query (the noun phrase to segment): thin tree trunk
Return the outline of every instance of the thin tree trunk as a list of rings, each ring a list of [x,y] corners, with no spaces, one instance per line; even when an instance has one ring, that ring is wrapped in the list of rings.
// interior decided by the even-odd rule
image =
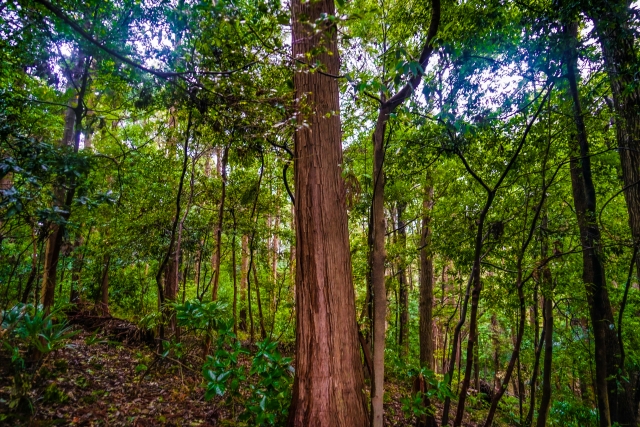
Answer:
[[[465,374],[459,393],[458,405],[454,422],[454,426],[460,426],[463,419],[465,403],[470,382],[470,376],[472,371],[474,348],[477,338],[475,333],[480,295],[482,289],[481,272],[481,252],[483,245],[484,225],[487,214],[495,195],[494,191],[489,191],[484,207],[479,218],[475,241],[474,260],[471,274],[469,284],[474,283],[471,292],[471,308],[470,317],[469,336],[467,343]],[[464,322],[464,314],[467,312],[464,310],[459,324],[460,328]],[[468,300],[469,290],[465,299],[465,304]],[[445,415],[443,413],[443,425],[445,425]],[[445,408],[448,409],[447,402],[445,402]],[[454,338],[454,344],[458,341]]]
[[[279,242],[278,232],[280,224],[280,210],[279,203],[276,203],[276,211],[274,219],[273,229],[272,248],[273,252],[272,265],[271,267],[274,284],[277,283],[278,272],[277,270],[278,264]],[[276,195],[278,201],[280,196],[279,190]]]
[[[253,271],[254,282],[256,290],[256,299],[258,310],[258,317],[261,335],[261,339],[266,339],[266,335],[267,337],[264,321],[261,298],[260,293],[260,288],[258,280],[257,273],[256,263],[255,262],[252,269]]]
[[[534,310],[533,320],[535,325],[535,339],[534,346],[535,350],[534,357],[534,364],[531,376],[530,385],[530,391],[529,408],[525,419],[524,426],[527,427],[531,426],[533,422],[533,417],[536,404],[536,396],[538,383],[539,367],[545,333],[544,324],[543,327],[542,334],[539,334],[538,295],[538,286],[536,285],[534,292],[533,304]],[[542,257],[543,263],[546,257],[546,242],[543,243]],[[546,216],[543,218],[542,229],[546,229]],[[547,264],[543,268],[542,277],[545,274],[544,269],[548,269]],[[545,314],[543,309],[543,323]],[[544,282],[544,277],[541,278]]]
[[[247,272],[247,289],[250,325],[250,342],[254,343],[254,323],[252,311],[251,296],[251,282],[250,278],[252,266],[253,266],[255,237],[258,221],[257,215],[256,217],[249,241],[249,260]],[[250,218],[252,221],[256,210],[259,198],[263,174],[265,169],[264,160],[264,156],[260,155],[261,163],[259,177],[256,188],[256,197],[255,197]]]
[[[237,228],[236,224],[235,215],[233,217],[233,224],[232,247],[232,268],[233,290],[233,316],[234,334],[237,338],[238,328],[237,303],[237,293],[238,295],[236,264],[236,234]]]
[[[385,241],[386,227],[384,213],[384,192],[385,178],[383,170],[384,154],[384,141],[386,130],[386,125],[390,111],[380,111],[373,138],[374,142],[373,170],[374,184],[372,206],[372,232],[373,240],[371,260],[371,282],[373,309],[372,327],[373,333],[373,371],[371,391],[372,419],[372,427],[382,427],[384,423],[383,399],[384,391],[384,359],[386,328],[387,300],[385,282]]]
[[[24,292],[22,296],[21,301],[23,304],[27,304],[30,296],[34,281],[35,283],[40,269],[40,259],[43,257],[38,257],[38,244],[40,244],[42,252],[42,246],[43,240],[41,236],[34,240],[33,245],[31,268],[27,281]]]
[[[493,388],[494,390],[498,388],[500,383],[499,377],[500,359],[500,345],[499,332],[500,326],[498,322],[496,314],[494,312],[491,318],[492,340],[494,354],[493,355],[494,372],[493,381]]]
[[[473,274],[471,274],[468,280],[459,320],[455,326],[452,341],[452,346],[449,363],[448,364],[448,378],[447,385],[450,389],[457,362],[459,365],[461,348],[460,341],[461,330],[465,322],[468,304],[471,294],[471,288],[473,281]],[[449,414],[451,398],[446,395],[443,407],[443,412],[441,426],[448,426]]]
[[[222,188],[221,193],[221,197],[218,214],[218,221],[215,232],[215,247],[212,259],[213,280],[212,295],[212,301],[217,300],[220,276],[221,254],[222,226],[223,228],[224,211],[226,195],[226,190],[228,153],[229,146],[227,144],[224,148],[222,156],[222,162],[218,161],[219,169],[221,176]]]
[[[163,275],[166,281],[172,281],[178,275],[171,274],[173,266],[169,268],[170,272],[166,274],[166,267],[170,264],[177,264],[173,255],[174,251],[174,245],[176,241],[176,234],[180,217],[182,196],[182,192],[189,159],[188,153],[188,149],[192,123],[192,111],[189,110],[186,133],[184,137],[183,156],[183,163],[176,196],[176,208],[170,235],[170,241],[167,249],[161,261],[155,276],[158,293],[158,303],[160,310],[165,302],[165,290],[163,287]],[[177,289],[178,283],[169,287],[170,295],[167,297],[174,301],[177,294]],[[164,327],[162,322],[160,325],[160,341],[164,339]],[[207,341],[204,350],[204,355],[208,353],[209,342]]]
[[[403,357],[407,358],[409,349],[409,321],[408,298],[408,287],[406,273],[406,261],[404,253],[406,249],[406,231],[404,219],[404,214],[406,207],[406,203],[400,201],[397,205],[397,214],[398,240],[400,247],[400,255],[398,261],[399,307],[399,338],[398,343]]]
[[[474,365],[473,370],[474,374],[474,389],[477,391],[481,390],[480,389],[479,370],[480,370],[479,365],[479,349],[480,345],[479,338],[478,325],[476,324],[475,336],[478,337],[478,344],[475,348],[474,355]]]
[[[382,427],[384,423],[383,398],[384,392],[384,363],[386,306],[385,271],[385,239],[384,194],[385,178],[383,168],[384,163],[386,127],[391,114],[412,95],[415,89],[422,82],[422,73],[418,73],[402,88],[393,96],[387,100],[382,97],[377,120],[373,135],[373,178],[374,184],[372,206],[373,242],[371,260],[371,282],[373,298],[373,354],[374,374],[372,380],[371,398],[372,410],[372,427]],[[436,37],[440,22],[440,0],[433,0],[430,26],[418,62],[424,71],[426,67],[433,51],[433,41]]]
[[[431,251],[431,213],[433,209],[434,202],[433,187],[429,185],[425,188],[425,192],[423,202],[423,210],[422,227],[420,243],[420,355],[420,365],[433,369],[434,365],[434,350],[433,327],[433,284],[434,280],[433,265],[433,257]]]
[[[240,292],[240,330],[247,332],[247,286],[248,264],[248,235],[242,235],[241,262]]]
[[[103,315],[109,315],[109,270],[111,261],[111,257],[107,254],[104,258],[104,268],[101,280],[101,292],[100,309]]]
[[[73,262],[70,287],[70,297],[69,299],[70,303],[79,303],[79,297],[80,274],[84,258],[84,254],[76,254]],[[77,252],[84,242],[84,240],[81,234],[78,235],[73,245],[74,247],[74,252]]]
[[[559,167],[548,183],[543,178],[543,185],[541,198],[535,209],[535,213],[519,251],[517,262],[517,273],[516,286],[519,304],[519,311],[518,326],[511,356],[501,387],[495,391],[487,417],[484,426],[489,427],[493,424],[493,420],[500,400],[507,389],[509,380],[517,363],[517,392],[519,396],[520,424],[522,424],[522,401],[524,397],[524,390],[520,368],[520,353],[526,320],[526,306],[524,290],[523,267],[523,262],[528,247],[533,238],[541,212],[545,202],[548,189],[560,169]]]
[[[544,360],[542,386],[542,393],[536,426],[539,427],[545,427],[551,402],[552,389],[551,385],[553,341],[553,307],[552,292],[550,288],[544,298]]]
[[[481,270],[481,253],[484,241],[484,228],[487,215],[495,198],[496,193],[500,188],[519,155],[526,141],[531,128],[536,121],[552,89],[552,84],[547,90],[532,118],[527,124],[516,149],[510,158],[493,188],[491,188],[473,171],[460,151],[456,152],[470,175],[483,187],[487,194],[487,199],[478,219],[478,226],[475,238],[474,251],[474,259],[470,282],[474,284],[471,294],[470,333],[467,343],[465,375],[460,390],[457,410],[454,422],[454,427],[461,426],[467,393],[469,387],[473,361],[474,347],[477,340],[476,329],[480,294],[482,289]],[[521,313],[527,313],[524,308],[524,297],[522,291],[522,270],[521,266],[524,250],[531,239],[534,228],[532,225],[528,238],[525,242],[518,261],[518,276],[517,286]],[[514,358],[518,356],[519,347],[514,350],[509,366],[512,370]],[[446,412],[443,416],[443,426],[448,415]],[[491,411],[486,424],[490,426]],[[535,223],[542,205],[537,210]],[[491,403],[496,402],[497,393]],[[546,187],[541,202],[542,204],[546,191]],[[524,314],[522,314],[521,322],[524,322]],[[447,400],[444,407],[448,410]],[[464,300],[468,300],[468,292]],[[465,322],[462,316],[461,323]],[[523,324],[520,328],[523,332]],[[522,337],[520,332],[520,343]],[[503,388],[499,391],[505,392]],[[504,384],[508,384],[508,379]]]
[[[204,239],[200,239],[197,249],[196,254],[194,272],[195,274],[194,281],[196,285],[196,295],[198,295],[201,276],[202,257],[203,253],[204,245]]]

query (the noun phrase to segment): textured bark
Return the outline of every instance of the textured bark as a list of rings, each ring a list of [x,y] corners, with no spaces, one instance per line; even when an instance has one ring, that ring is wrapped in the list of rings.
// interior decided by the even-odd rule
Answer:
[[[175,253],[170,257],[165,270],[164,285],[164,296],[166,300],[171,302],[175,302],[177,296],[178,290],[178,264],[176,258]]]
[[[296,252],[295,240],[290,243],[289,264],[289,275],[291,279],[292,287],[291,291],[295,299],[295,272],[296,260],[295,256]],[[291,206],[291,220],[290,229],[295,231],[295,206],[293,203]],[[295,306],[293,309],[295,310]]]
[[[615,113],[617,143],[621,162],[625,196],[629,215],[629,223],[635,243],[640,242],[640,138],[640,87],[637,76],[638,66],[638,54],[635,43],[635,28],[632,28],[633,22],[631,7],[633,3],[626,0],[596,0],[583,3],[583,10],[593,19],[602,50],[604,62],[609,76]],[[640,276],[640,263],[636,263],[637,271]]]
[[[8,190],[13,187],[13,172],[8,172],[0,177],[0,192]],[[4,219],[0,219],[0,246],[1,246],[6,236],[2,230],[4,223]],[[5,157],[8,155],[6,153],[2,155]]]
[[[423,201],[423,207],[422,226],[420,240],[420,300],[419,304],[420,316],[419,322],[420,354],[420,365],[431,370],[435,370],[434,352],[435,346],[433,330],[433,294],[434,276],[433,257],[431,251],[431,218],[434,202],[433,187],[428,183],[424,190]],[[433,415],[426,415],[421,417],[417,418],[416,427],[433,427],[437,424]],[[421,391],[425,392],[429,386],[423,380],[420,384]],[[431,406],[431,402],[425,398],[422,403],[427,407]]]
[[[287,426],[366,427],[369,421],[363,387],[362,364],[359,351],[355,307],[355,296],[352,278],[344,182],[341,173],[342,154],[338,80],[324,74],[303,70],[295,73],[293,79],[298,105],[298,129],[295,135],[295,207],[296,229],[296,370]],[[304,17],[312,24],[324,14],[335,15],[334,0],[320,0],[312,2],[292,0],[292,41],[294,58],[299,61],[322,64],[327,74],[339,75],[339,63],[336,27],[327,21],[314,28],[302,21]]]
[[[407,358],[409,347],[409,321],[408,298],[408,287],[406,271],[406,261],[404,253],[406,249],[406,226],[404,218],[404,213],[407,205],[403,202],[397,204],[397,234],[401,252],[398,261],[399,302],[399,338],[398,343],[403,357]]]

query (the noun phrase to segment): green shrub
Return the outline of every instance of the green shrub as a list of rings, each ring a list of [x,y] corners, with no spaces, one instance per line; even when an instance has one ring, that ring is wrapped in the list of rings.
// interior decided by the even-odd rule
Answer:
[[[30,304],[19,304],[2,312],[2,346],[11,356],[11,365],[14,374],[12,391],[9,406],[12,410],[20,412],[32,412],[33,404],[27,395],[32,388],[32,383],[47,356],[52,353],[66,346],[67,340],[75,334],[66,321],[54,322],[59,309],[45,316],[41,307],[35,307]],[[45,397],[50,396],[45,391]]]

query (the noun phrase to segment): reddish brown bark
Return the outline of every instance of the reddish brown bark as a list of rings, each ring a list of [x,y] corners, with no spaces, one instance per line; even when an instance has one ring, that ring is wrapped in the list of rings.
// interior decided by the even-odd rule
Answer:
[[[431,251],[431,218],[434,202],[433,186],[427,184],[423,197],[423,209],[422,226],[420,242],[420,322],[419,330],[420,344],[420,362],[421,366],[426,367],[432,370],[435,368],[434,353],[433,315],[433,290],[434,280],[433,257]],[[436,425],[434,417],[430,415],[417,418],[416,427],[431,427]],[[424,399],[425,406],[429,406],[430,402],[426,399]],[[427,384],[421,385],[421,388],[427,389]]]
[[[306,69],[294,74],[295,97],[298,101],[298,129],[295,135],[295,206],[296,228],[296,371],[288,422],[288,426],[364,427],[368,425],[368,415],[363,389],[362,364],[359,351],[348,234],[345,189],[340,167],[342,156],[338,81],[333,77]],[[322,64],[324,73],[339,75],[339,61],[336,26],[329,21],[313,28],[302,21],[313,23],[325,15],[335,15],[334,0],[320,0],[312,2],[293,0],[292,4],[293,32],[293,57],[302,62]]]

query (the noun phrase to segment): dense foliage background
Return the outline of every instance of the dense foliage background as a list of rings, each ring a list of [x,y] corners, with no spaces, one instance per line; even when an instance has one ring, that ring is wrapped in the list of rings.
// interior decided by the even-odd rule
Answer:
[[[204,374],[208,398],[223,394],[231,406],[247,403],[248,413],[229,416],[257,424],[284,424],[291,392],[292,360],[280,355],[275,340],[289,353],[295,339],[295,301],[294,134],[307,125],[293,89],[293,72],[326,74],[321,64],[292,58],[289,4],[263,0],[89,1],[0,0],[0,304],[3,311],[3,358],[13,363],[14,382],[4,399],[6,411],[28,407],[31,380],[41,365],[29,364],[53,352],[69,338],[64,314],[79,311],[125,319],[154,334],[160,356],[183,360]],[[621,114],[620,94],[612,92],[611,63],[603,53],[604,34],[596,2],[497,1],[444,1],[433,53],[426,67],[417,62],[432,18],[432,3],[411,1],[337,0],[337,12],[312,25],[337,27],[341,65],[339,84],[344,158],[341,167],[346,190],[353,275],[366,378],[371,332],[371,209],[375,184],[372,137],[381,104],[417,76],[423,77],[408,99],[392,112],[384,134],[386,337],[384,356],[388,382],[400,385],[405,414],[399,423],[419,422],[431,407],[441,421],[443,400],[457,397],[471,355],[473,393],[466,401],[467,423],[482,423],[513,359],[494,423],[502,425],[530,425],[538,419],[544,373],[551,398],[546,425],[603,425],[599,416],[593,319],[593,292],[584,272],[585,239],[581,237],[581,220],[600,231],[595,240],[614,321],[605,326],[615,332],[623,352],[613,383],[631,389],[636,418],[640,396],[640,291],[635,261],[638,247],[630,228],[628,194],[620,159],[620,128],[631,119]],[[430,407],[411,388],[420,364],[421,286],[421,254],[431,260],[433,361],[421,375],[430,378]],[[572,168],[580,168],[589,158],[596,208],[581,217]],[[622,1],[610,6],[624,24],[637,70],[637,8]],[[568,67],[577,63],[577,88],[582,111],[577,116]],[[271,380],[254,383],[250,398],[242,394],[243,381],[252,374]],[[635,97],[639,82],[636,71],[620,93]],[[236,358],[248,347],[254,364],[244,372]],[[583,119],[589,151],[582,150],[576,117]],[[476,330],[469,318],[475,288],[478,293]],[[466,352],[469,335],[478,335],[471,354]],[[40,319],[32,332],[25,330],[26,319]],[[457,351],[452,354],[452,343],[460,320]],[[473,279],[475,261],[479,261],[477,286]],[[545,334],[552,337],[546,353]]]

